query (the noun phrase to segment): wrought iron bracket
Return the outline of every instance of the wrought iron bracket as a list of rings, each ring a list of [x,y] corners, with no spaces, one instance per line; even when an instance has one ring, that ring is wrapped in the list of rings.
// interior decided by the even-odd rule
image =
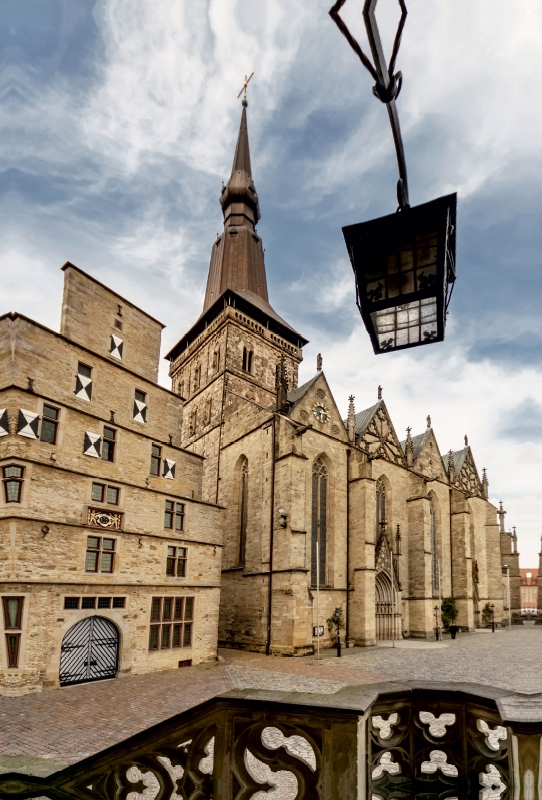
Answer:
[[[329,12],[337,26],[374,80],[373,93],[387,108],[396,151],[399,175],[397,189],[398,211],[410,207],[406,163],[396,103],[402,84],[402,75],[400,71],[395,72],[395,67],[407,14],[405,0],[398,0],[401,14],[389,63],[386,62],[376,18],[376,8],[378,0],[365,0],[362,13],[374,64],[364,52],[340,16],[340,11],[347,0],[337,0]]]

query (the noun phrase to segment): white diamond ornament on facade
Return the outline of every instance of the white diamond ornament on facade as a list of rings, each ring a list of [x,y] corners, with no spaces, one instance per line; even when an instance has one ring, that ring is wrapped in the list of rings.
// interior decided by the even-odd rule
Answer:
[[[110,349],[110,355],[122,361],[123,353],[123,340],[118,337],[114,334],[111,334]]]
[[[8,420],[7,409],[3,408],[5,409],[0,409],[0,437],[4,436],[9,434],[9,429]]]
[[[34,439],[38,439],[39,416],[38,414],[24,409],[19,409],[19,415],[17,433],[21,436]]]
[[[145,424],[147,421],[147,407],[146,403],[138,400],[134,400],[133,419],[138,422]]]
[[[84,443],[84,455],[96,458],[101,458],[101,435],[89,432],[85,432]]]
[[[164,478],[173,480],[175,476],[175,472],[176,462],[168,459],[164,459],[164,469],[163,476]]]
[[[76,381],[75,396],[80,399],[87,401],[91,401],[92,387],[92,379],[86,376],[78,374],[76,377]]]

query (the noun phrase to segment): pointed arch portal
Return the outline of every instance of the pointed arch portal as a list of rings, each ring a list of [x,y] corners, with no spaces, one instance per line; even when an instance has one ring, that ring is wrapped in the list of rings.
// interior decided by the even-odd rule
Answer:
[[[95,681],[115,677],[117,671],[119,647],[119,633],[117,627],[110,621],[100,616],[93,616],[82,620],[71,627],[62,639],[59,681],[62,686]]]

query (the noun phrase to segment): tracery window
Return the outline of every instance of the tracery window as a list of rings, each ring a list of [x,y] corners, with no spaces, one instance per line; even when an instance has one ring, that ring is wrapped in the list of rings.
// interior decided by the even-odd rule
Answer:
[[[246,554],[247,521],[248,519],[248,461],[245,460],[242,466],[240,478],[239,509],[239,560],[238,558],[239,565],[244,565]]]
[[[243,351],[242,370],[249,373],[252,373],[253,351],[248,349],[244,346]]]
[[[387,519],[386,496],[386,489],[383,479],[379,478],[376,483],[376,541],[377,543],[386,530]]]
[[[311,552],[311,582],[313,586],[326,584],[327,529],[327,492],[328,472],[323,459],[319,458],[313,463],[312,476],[312,529]]]
[[[436,516],[434,504],[432,499],[430,499],[430,532],[431,554],[431,564],[432,586],[433,594],[437,596],[439,589],[439,571],[438,558],[437,535]]]

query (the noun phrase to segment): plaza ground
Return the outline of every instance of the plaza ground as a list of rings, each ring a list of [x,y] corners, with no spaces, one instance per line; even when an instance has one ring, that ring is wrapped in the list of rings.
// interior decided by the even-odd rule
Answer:
[[[220,661],[211,664],[74,686],[16,698],[0,698],[0,772],[17,771],[44,776],[106,748],[221,693],[237,688],[267,689],[286,693],[305,692],[332,694],[343,687],[397,680],[422,680],[464,682],[489,685],[518,692],[542,694],[542,627],[529,623],[511,629],[460,634],[454,642],[448,638],[441,642],[404,640],[375,647],[344,650],[342,658],[337,658],[335,650],[322,651],[320,662],[315,657],[295,658],[270,657],[234,650],[220,650]]]

